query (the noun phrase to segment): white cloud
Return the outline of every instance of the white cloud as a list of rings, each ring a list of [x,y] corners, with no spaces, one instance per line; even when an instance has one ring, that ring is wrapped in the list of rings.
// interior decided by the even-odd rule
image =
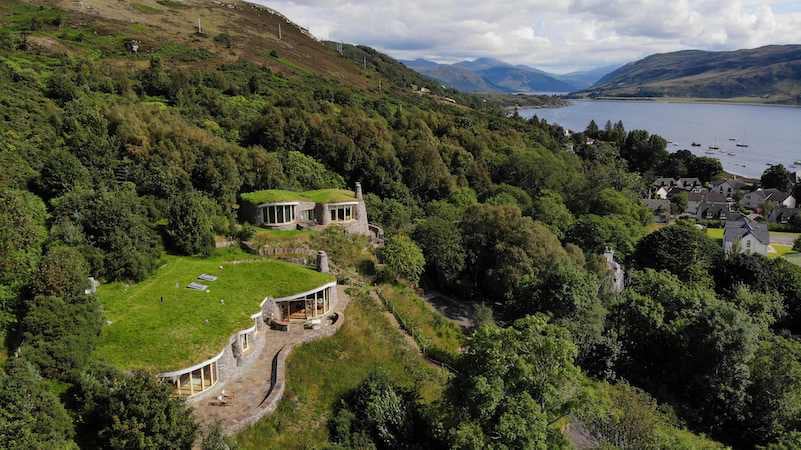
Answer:
[[[801,0],[445,0],[251,0],[277,9],[321,38],[368,45],[401,59],[421,57],[446,62],[489,56],[520,64],[527,64],[548,70],[565,71],[631,61],[652,53],[694,48],[716,50],[746,48],[770,44],[801,43]]]

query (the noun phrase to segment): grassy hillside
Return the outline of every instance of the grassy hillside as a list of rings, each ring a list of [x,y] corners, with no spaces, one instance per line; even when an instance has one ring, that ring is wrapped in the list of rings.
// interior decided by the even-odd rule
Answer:
[[[626,65],[607,75],[581,94],[591,96],[653,97],[718,98],[774,103],[801,104],[801,45],[778,45],[743,50],[720,52],[712,52],[693,50],[652,55],[643,59]]]

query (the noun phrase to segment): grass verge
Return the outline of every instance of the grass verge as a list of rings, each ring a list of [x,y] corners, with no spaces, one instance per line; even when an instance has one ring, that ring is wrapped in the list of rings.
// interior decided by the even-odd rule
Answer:
[[[340,397],[353,389],[373,370],[381,370],[400,383],[419,388],[424,402],[430,402],[439,398],[447,377],[446,372],[433,368],[406,344],[400,331],[392,327],[375,302],[370,299],[365,291],[352,294],[352,300],[345,314],[345,323],[335,336],[303,345],[295,349],[287,363],[287,391],[275,413],[237,435],[238,444],[244,449],[259,449],[272,448],[291,449],[324,448],[329,439],[328,422]]]
[[[387,308],[396,318],[401,325],[415,340],[422,351],[435,359],[450,365],[458,354],[463,343],[464,336],[459,328],[435,310],[421,298],[409,287],[398,284],[385,284],[380,287],[379,293]]]

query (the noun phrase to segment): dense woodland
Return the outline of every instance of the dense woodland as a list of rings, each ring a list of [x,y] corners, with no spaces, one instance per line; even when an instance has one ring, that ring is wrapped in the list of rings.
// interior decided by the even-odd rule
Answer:
[[[738,448],[798,448],[801,436],[801,270],[787,262],[755,256],[724,257],[719,246],[687,222],[648,232],[651,213],[638,201],[654,175],[695,176],[707,181],[721,175],[720,163],[683,152],[668,154],[663,138],[616,123],[571,136],[537,118],[526,120],[463,95],[459,106],[411,93],[398,67],[373,68],[386,84],[382,91],[356,88],[312,74],[281,75],[250,61],[204,66],[207,51],[148,56],[138,65],[110,64],[86,54],[55,56],[30,43],[30,34],[44,30],[89,47],[105,45],[102,36],[65,27],[61,10],[20,5],[0,19],[0,315],[7,357],[0,381],[0,448],[188,448],[201,432],[204,448],[227,448],[218,430],[198,431],[185,406],[149,373],[123,374],[92,359],[91,351],[103,324],[102,310],[94,296],[84,294],[88,279],[142,281],[153,272],[164,252],[192,255],[210,254],[215,234],[247,238],[253,231],[241,225],[236,212],[239,193],[268,188],[311,189],[364,184],[371,221],[381,224],[390,236],[384,254],[388,270],[412,283],[436,287],[466,301],[487,305],[483,320],[453,363],[455,372],[441,401],[421,406],[415,389],[374,373],[346,399],[329,425],[337,448],[566,448],[570,445],[555,424],[568,418],[581,423],[607,448],[697,448],[699,439],[684,428]],[[630,272],[626,291],[614,294],[601,253],[610,246]],[[601,397],[586,384],[603,383],[610,389]],[[623,417],[602,410],[609,403],[616,404]],[[220,51],[231,43],[218,35]]]

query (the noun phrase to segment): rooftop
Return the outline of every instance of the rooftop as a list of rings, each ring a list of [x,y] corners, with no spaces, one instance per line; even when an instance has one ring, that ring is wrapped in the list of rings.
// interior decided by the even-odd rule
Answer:
[[[270,203],[292,202],[296,201],[311,202],[318,204],[334,203],[356,201],[356,196],[353,191],[341,189],[324,189],[301,192],[273,189],[275,190],[264,190],[255,192],[245,193],[240,196],[243,200],[255,205]]]
[[[163,265],[148,279],[138,284],[112,283],[98,288],[97,295],[103,307],[106,323],[102,331],[96,354],[99,358],[124,370],[142,369],[157,372],[176,370],[207,360],[220,352],[232,334],[253,325],[252,315],[259,312],[262,300],[268,296],[282,297],[314,289],[334,280],[332,276],[307,269],[300,266],[250,255],[240,251],[226,251],[209,258],[167,256]],[[194,290],[186,287],[193,282],[208,286],[206,291]],[[204,281],[197,278],[202,274],[217,276],[215,281]]]
[[[735,220],[730,220],[725,223],[724,232],[724,241],[732,241],[740,239],[751,233],[759,242],[767,245],[770,243],[768,227],[767,224],[750,220],[746,217],[742,216]]]

